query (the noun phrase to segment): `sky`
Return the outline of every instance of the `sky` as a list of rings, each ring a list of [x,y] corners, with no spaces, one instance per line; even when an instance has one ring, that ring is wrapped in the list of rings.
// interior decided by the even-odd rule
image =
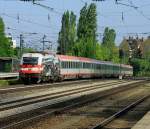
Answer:
[[[18,45],[19,43],[19,34],[23,34],[25,42],[25,46],[29,47],[42,48],[42,43],[40,42],[43,36],[46,35],[46,40],[51,42],[54,49],[57,45],[58,34],[61,28],[61,20],[63,12],[68,10],[73,11],[76,15],[78,20],[80,12],[80,10],[84,5],[86,1],[89,4],[93,2],[92,0],[47,0],[39,1],[37,2],[50,7],[50,9],[43,8],[37,5],[33,5],[32,2],[24,2],[17,0],[0,0],[0,17],[2,17],[5,23],[6,34],[12,35],[13,39],[17,40]],[[129,35],[134,36],[145,37],[149,36],[150,32],[150,0],[119,0],[120,4],[116,4],[114,0],[106,0],[99,2],[94,2],[97,6],[97,24],[98,26],[97,31],[98,35],[97,39],[101,41],[105,27],[109,27],[115,29],[116,33],[116,44],[119,45],[124,37],[128,37]],[[47,46],[51,46],[48,43]]]

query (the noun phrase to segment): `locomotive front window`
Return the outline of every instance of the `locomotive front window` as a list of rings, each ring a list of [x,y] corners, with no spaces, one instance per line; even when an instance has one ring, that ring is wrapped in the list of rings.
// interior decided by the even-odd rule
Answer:
[[[33,65],[37,65],[38,63],[38,57],[23,57],[23,64]]]

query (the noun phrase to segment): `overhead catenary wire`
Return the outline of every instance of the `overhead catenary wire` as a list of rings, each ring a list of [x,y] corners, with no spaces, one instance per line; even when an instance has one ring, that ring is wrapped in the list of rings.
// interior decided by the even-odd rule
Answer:
[[[39,23],[32,21],[20,18],[19,19],[20,21],[32,24],[40,26],[45,28],[50,27],[50,26]],[[12,18],[16,20],[18,20],[18,18],[5,13],[0,13],[0,15],[6,16]]]

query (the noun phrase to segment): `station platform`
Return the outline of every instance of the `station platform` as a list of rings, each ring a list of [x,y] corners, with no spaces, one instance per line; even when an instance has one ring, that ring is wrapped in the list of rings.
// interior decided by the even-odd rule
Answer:
[[[150,129],[150,110],[142,119],[137,122],[137,124],[136,124],[131,128],[134,129]]]

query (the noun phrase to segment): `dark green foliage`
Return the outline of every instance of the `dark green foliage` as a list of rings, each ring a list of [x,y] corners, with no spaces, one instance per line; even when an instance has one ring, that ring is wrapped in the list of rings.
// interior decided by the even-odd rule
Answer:
[[[82,8],[80,12],[80,16],[77,28],[77,38],[78,38],[74,48],[74,52],[76,56],[80,56],[94,58],[96,57],[96,42],[97,42],[96,38],[97,24],[97,20],[96,5],[92,3],[88,7],[87,4]]]
[[[112,61],[116,63],[120,62],[119,61],[119,52],[118,47],[115,46],[115,42],[116,34],[114,29],[109,29],[107,26],[104,31],[104,35],[103,40],[101,45],[102,53],[102,60],[108,61]]]
[[[107,47],[112,48],[115,46],[115,42],[116,34],[114,29],[110,29],[107,27],[106,26],[104,33],[103,42],[102,40],[102,45]]]
[[[5,29],[4,23],[1,17],[0,19],[0,56],[5,57],[9,57],[7,56],[12,57],[14,55],[14,51],[12,47],[11,48],[12,44],[12,43],[10,39],[5,36],[5,31],[4,33]]]
[[[150,76],[150,60],[145,59],[141,59],[135,58],[130,60],[130,64],[133,66],[134,70],[134,75],[137,76]]]
[[[62,24],[61,31],[59,33],[58,43],[59,43],[58,49],[58,53],[61,54],[70,54],[74,53],[72,52],[73,50],[71,49],[73,49],[76,38],[76,17],[73,12],[69,13],[69,11],[68,11],[64,13],[62,17]]]

